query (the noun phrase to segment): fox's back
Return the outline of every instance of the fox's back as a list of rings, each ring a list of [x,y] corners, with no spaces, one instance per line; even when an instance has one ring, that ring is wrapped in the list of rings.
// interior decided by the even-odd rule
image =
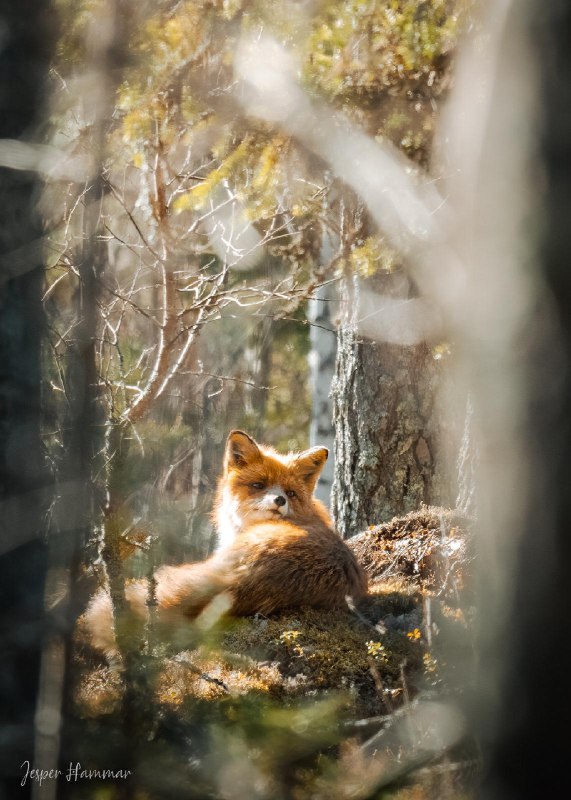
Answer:
[[[233,599],[232,609],[234,614],[244,615],[258,612],[268,614],[281,609],[303,606],[334,609],[346,606],[347,595],[356,600],[367,594],[367,583],[364,571],[342,539],[332,530],[317,519],[314,524],[302,528],[286,521],[264,522],[252,526],[241,534],[226,555],[232,562],[231,577],[228,588]]]

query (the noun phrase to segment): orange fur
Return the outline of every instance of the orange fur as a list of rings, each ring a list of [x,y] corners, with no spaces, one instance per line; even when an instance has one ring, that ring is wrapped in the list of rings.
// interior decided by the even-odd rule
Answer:
[[[223,541],[214,555],[203,563],[161,567],[156,573],[157,622],[164,626],[197,616],[216,595],[226,591],[230,599],[230,612],[236,615],[269,614],[287,608],[304,606],[331,609],[344,607],[347,595],[356,600],[366,594],[367,584],[365,573],[353,554],[334,530],[328,513],[323,505],[311,495],[328,454],[326,448],[315,448],[298,454],[280,455],[271,448],[261,447],[244,432],[234,431],[228,437],[223,474],[220,480],[214,514]],[[84,616],[83,625],[93,646],[112,657],[116,652],[111,603],[108,593],[101,591],[92,600]],[[140,619],[146,619],[148,612],[146,601],[148,587],[146,581],[132,581],[126,588],[127,601]]]
[[[228,438],[224,460],[224,469],[219,482],[213,514],[219,537],[219,547],[225,547],[254,523],[284,519],[306,529],[318,521],[328,527],[332,527],[330,516],[322,503],[312,496],[319,476],[328,457],[327,448],[318,447],[299,453],[279,454],[273,448],[259,445],[243,431],[232,431]],[[263,492],[273,487],[285,497],[287,492],[294,492],[295,496],[287,499],[287,507],[282,507],[279,514],[275,508],[260,508],[264,500]],[[262,483],[266,490],[255,490],[253,484]]]

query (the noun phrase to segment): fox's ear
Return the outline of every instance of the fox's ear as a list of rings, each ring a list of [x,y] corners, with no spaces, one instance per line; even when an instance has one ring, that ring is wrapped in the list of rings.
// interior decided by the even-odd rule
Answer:
[[[323,468],[328,458],[329,452],[326,447],[315,447],[303,452],[297,457],[295,462],[297,471],[306,483],[312,493]]]
[[[240,468],[259,460],[261,455],[258,445],[249,435],[242,431],[238,430],[234,430],[230,432],[227,440],[224,464],[226,470],[237,467]]]

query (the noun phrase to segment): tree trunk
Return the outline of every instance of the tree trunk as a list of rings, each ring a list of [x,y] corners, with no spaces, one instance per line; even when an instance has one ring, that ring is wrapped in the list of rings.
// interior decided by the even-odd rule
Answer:
[[[3,720],[0,730],[0,795],[4,797],[27,796],[32,787],[20,788],[22,762],[34,758],[34,720],[38,690],[44,617],[43,609],[47,559],[44,517],[49,500],[49,489],[40,437],[40,353],[43,316],[41,302],[42,283],[41,228],[35,209],[38,189],[37,176],[32,173],[2,168],[0,172],[0,499],[2,506],[0,517],[0,704]],[[47,1],[33,0],[24,5],[5,0],[0,3],[0,27],[2,34],[0,53],[0,148],[4,139],[24,139],[32,134],[42,108],[48,65],[53,38]]]
[[[275,323],[271,317],[262,318],[255,326],[248,337],[249,341],[244,354],[244,359],[247,366],[247,373],[254,386],[246,387],[244,399],[246,406],[246,413],[252,417],[253,423],[250,434],[262,442],[266,439],[266,416],[268,400],[268,389],[272,365],[273,338]]]
[[[308,319],[311,324],[310,331],[310,350],[309,359],[312,400],[310,426],[310,446],[326,446],[329,451],[329,457],[319,479],[314,495],[330,508],[335,470],[335,431],[333,423],[333,411],[332,390],[337,350],[337,333],[335,325],[338,299],[338,288],[336,282],[327,282],[317,288],[308,304]],[[340,248],[340,238],[337,232],[322,222],[319,253],[319,267],[316,271],[316,278],[322,281],[334,275],[333,263]],[[325,202],[324,215],[331,212],[331,206],[337,199],[334,192]]]
[[[355,275],[346,276],[342,285],[336,373],[333,387],[336,465],[332,506],[335,522],[345,539],[372,524],[377,524],[417,508],[423,503],[437,504],[442,502],[444,481],[438,452],[439,424],[433,400],[438,381],[438,364],[426,343],[408,346],[378,342],[360,337],[358,329],[362,291],[369,288],[384,296],[410,298],[414,292],[411,283],[400,270],[394,273],[383,272],[366,281]]]
[[[488,770],[480,797],[495,798],[517,797],[523,800],[545,796],[548,785],[564,787],[568,784],[569,667],[563,655],[571,608],[569,587],[571,496],[571,274],[569,267],[571,256],[571,53],[569,46],[571,7],[566,0],[558,0],[546,6],[534,0],[530,20],[520,3],[512,2],[500,53],[513,55],[510,64],[500,60],[495,77],[497,86],[504,86],[506,66],[519,76],[522,64],[513,62],[525,20],[525,58],[531,58],[529,41],[539,45],[538,63],[542,80],[539,87],[542,110],[543,189],[541,270],[550,296],[544,307],[534,303],[534,317],[527,316],[524,330],[532,332],[526,348],[517,353],[520,364],[524,357],[527,368],[525,438],[528,449],[529,472],[519,489],[526,502],[513,570],[514,582],[500,617],[505,622],[482,655],[483,689],[490,687],[489,667],[498,658],[502,678],[492,701],[496,725],[488,751]],[[487,591],[482,598],[482,618],[498,613]],[[499,161],[494,138],[489,157],[494,166]],[[527,281],[528,262],[521,267]],[[491,727],[489,718],[484,733],[489,735]],[[535,195],[537,187],[534,181],[529,188]],[[506,228],[513,220],[503,217]]]
[[[337,344],[335,331],[332,322],[332,303],[336,294],[332,284],[326,284],[315,291],[314,298],[309,301],[308,316],[312,325],[310,329],[310,363],[312,390],[312,403],[310,429],[310,446],[326,446],[329,451],[329,458],[320,476],[315,493],[316,497],[329,506],[334,475],[334,431],[332,415],[331,389],[335,372],[335,364]]]
[[[475,438],[474,423],[474,412],[471,397],[467,398],[463,432],[461,436],[456,466],[457,470],[457,493],[455,505],[457,509],[467,516],[475,518],[477,514],[476,497],[476,477],[478,465],[478,450]]]

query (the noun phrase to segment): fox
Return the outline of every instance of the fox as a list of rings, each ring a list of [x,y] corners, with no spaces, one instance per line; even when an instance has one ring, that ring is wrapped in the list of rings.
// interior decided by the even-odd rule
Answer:
[[[331,610],[346,607],[348,597],[355,602],[367,594],[367,579],[364,569],[335,529],[328,511],[314,495],[315,486],[328,457],[327,447],[314,447],[299,453],[281,454],[271,447],[258,444],[250,435],[240,430],[232,430],[227,438],[222,471],[218,484],[212,516],[217,530],[218,540],[213,556],[202,562],[160,567],[155,573],[156,621],[162,627],[180,625],[182,620],[196,618],[218,595],[225,594],[228,599],[228,611],[231,616],[270,615],[282,610],[306,607]],[[100,590],[91,600],[82,619],[82,630],[94,648],[105,653],[110,661],[117,656],[111,599],[107,590]],[[135,615],[142,621],[148,618],[148,583],[145,579],[127,582],[124,596]]]

